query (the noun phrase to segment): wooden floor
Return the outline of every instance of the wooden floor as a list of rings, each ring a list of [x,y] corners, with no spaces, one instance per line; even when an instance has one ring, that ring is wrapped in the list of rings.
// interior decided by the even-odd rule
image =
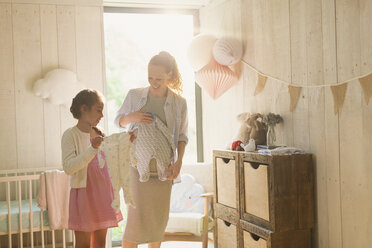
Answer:
[[[170,242],[163,242],[161,246],[161,248],[202,248],[202,246],[201,242],[174,242],[168,241]],[[213,241],[209,241],[208,246],[208,248],[214,248]],[[142,245],[139,245],[138,248],[146,248],[149,246],[146,244]]]
[[[168,241],[170,242],[166,242],[162,243],[161,248],[202,248],[202,243],[200,242],[174,242]],[[209,242],[208,247],[208,248],[212,248],[214,247],[213,242]],[[140,245],[139,248],[147,248],[147,245]]]

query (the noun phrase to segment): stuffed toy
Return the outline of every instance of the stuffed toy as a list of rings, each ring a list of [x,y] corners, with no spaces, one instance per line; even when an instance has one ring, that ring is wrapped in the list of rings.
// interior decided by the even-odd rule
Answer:
[[[249,140],[252,139],[255,141],[255,145],[265,145],[266,141],[267,125],[261,121],[263,117],[260,113],[252,113],[254,114],[246,113],[242,113],[237,116],[238,121],[242,124],[241,125],[238,134],[235,140],[237,141],[241,141],[243,144],[243,146],[248,144]]]
[[[249,113],[242,113],[237,116],[237,120],[241,123],[237,136],[235,140],[239,140],[240,141],[244,144],[248,143],[251,131],[251,127],[248,124],[248,120],[251,114]]]
[[[239,151],[244,151],[243,147],[240,145],[244,144],[239,140],[235,141],[232,143],[232,150]]]
[[[250,139],[248,144],[244,145],[245,144],[241,144],[241,147],[244,148],[244,151],[248,152],[252,152],[255,151],[256,148],[255,141],[254,139]]]
[[[198,184],[193,176],[189,174],[181,174],[181,182],[173,185],[172,189],[170,205],[170,213],[188,212],[199,213],[204,214],[204,209],[205,201],[201,194],[206,193],[202,185]]]

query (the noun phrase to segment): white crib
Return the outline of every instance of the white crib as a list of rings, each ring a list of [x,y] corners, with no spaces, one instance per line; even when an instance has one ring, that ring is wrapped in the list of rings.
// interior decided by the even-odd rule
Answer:
[[[41,210],[37,206],[36,198],[39,188],[39,174],[47,169],[61,169],[59,168],[34,168],[30,169],[0,171],[0,248],[7,247],[11,248],[14,247],[29,247],[33,248],[40,247],[42,248],[47,247],[69,247],[74,246],[74,241],[73,232],[68,230],[50,230],[47,212]]]

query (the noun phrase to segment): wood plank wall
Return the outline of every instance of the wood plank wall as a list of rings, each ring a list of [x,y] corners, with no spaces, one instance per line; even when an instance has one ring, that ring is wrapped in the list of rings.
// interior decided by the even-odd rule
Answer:
[[[11,1],[0,0],[0,120],[1,124],[0,133],[0,170],[23,168],[61,167],[61,153],[60,144],[61,136],[65,130],[76,123],[67,107],[53,105],[34,96],[31,91],[33,82],[42,77],[51,69],[62,68],[74,71],[86,87],[104,90],[104,79],[103,16],[102,0],[61,0],[15,0]]]
[[[333,109],[333,97],[329,87],[303,89],[297,107],[292,114],[289,110],[289,94],[286,86],[274,80],[269,79],[264,91],[259,96],[253,97],[257,75],[249,67],[242,65],[243,71],[239,83],[214,102],[203,92],[203,125],[205,159],[211,161],[213,148],[223,148],[235,138],[239,125],[235,116],[243,111],[264,113],[273,112],[280,114],[284,117],[284,125],[277,126],[278,143],[299,147],[314,154],[316,173],[316,227],[314,233],[314,247],[332,248],[372,247],[372,165],[372,152],[372,104],[366,105],[360,85],[356,80],[348,84],[345,102],[340,115],[335,115]],[[201,33],[213,34],[218,38],[227,35],[232,35],[243,40],[245,50],[244,59],[262,72],[284,80],[303,85],[317,85],[340,82],[368,73],[372,72],[372,0],[289,0],[281,1],[259,0],[213,0],[211,4],[200,11]]]

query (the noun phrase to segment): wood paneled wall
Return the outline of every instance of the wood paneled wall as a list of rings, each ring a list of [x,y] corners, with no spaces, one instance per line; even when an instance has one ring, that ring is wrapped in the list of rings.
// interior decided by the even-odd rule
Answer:
[[[214,102],[203,92],[203,104],[204,148],[206,160],[212,160],[212,148],[223,148],[233,140],[238,130],[239,124],[236,120],[236,114],[244,112],[280,113],[284,118],[284,124],[276,127],[278,143],[299,147],[313,153],[316,171],[316,227],[314,231],[314,247],[333,248],[372,247],[372,161],[372,104],[367,105],[363,97],[363,93],[357,79],[348,84],[345,102],[340,114],[335,116],[332,93],[329,87],[311,88],[303,88],[297,107],[292,114],[289,110],[289,97],[287,86],[275,80],[269,79],[263,92],[254,98],[253,94],[256,84],[256,73],[243,64],[241,77],[239,83]],[[259,0],[216,0],[200,11],[201,33],[213,34],[218,38],[227,35],[232,35],[243,40],[245,49],[244,60],[262,72],[298,85],[310,85],[335,84],[368,73],[372,71],[372,0],[287,0],[281,1]]]
[[[34,81],[45,75],[50,69],[63,68],[76,72],[79,79],[87,87],[104,91],[104,58],[102,18],[103,18],[102,0],[64,0],[60,1],[52,0],[18,0],[8,1],[0,0],[0,120],[1,124],[0,133],[0,170],[24,168],[56,167],[61,166],[61,153],[60,144],[61,136],[65,130],[76,123],[68,108],[53,105],[33,95],[31,90]]]

